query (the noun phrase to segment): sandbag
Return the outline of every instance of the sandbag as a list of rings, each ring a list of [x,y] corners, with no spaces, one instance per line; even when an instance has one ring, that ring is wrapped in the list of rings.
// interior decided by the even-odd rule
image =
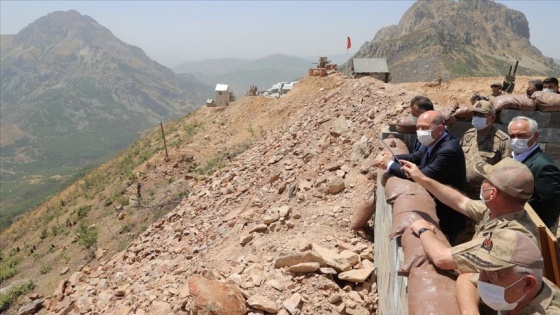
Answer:
[[[441,314],[442,315],[460,315],[460,310],[456,298],[456,287],[454,279],[440,272],[431,264],[427,264],[412,269],[408,278],[408,287],[407,291],[408,309],[409,315]]]
[[[420,219],[424,219],[439,228],[439,220],[436,213],[434,200],[430,197],[419,195],[402,195],[394,201],[392,219],[392,228],[389,236],[391,239],[400,236],[404,231],[413,222]]]
[[[409,276],[411,270],[424,265],[430,263],[428,258],[422,246],[420,238],[414,234],[410,228],[406,228],[401,237],[401,245],[403,249],[403,261],[397,273],[402,276]],[[444,244],[449,247],[451,246],[444,234],[440,230],[436,228],[435,230],[437,238]],[[432,233],[430,232],[424,232],[427,233]]]
[[[375,200],[375,190],[372,190],[365,199],[358,206],[354,211],[351,217],[350,224],[351,229],[356,230],[361,228],[366,225],[368,221],[372,216],[375,212],[376,207]]]
[[[410,114],[404,114],[402,115],[397,117],[396,126],[397,131],[401,133],[412,134],[416,133],[416,124],[412,115]]]
[[[401,244],[403,251],[403,261],[400,268],[397,270],[397,274],[401,276],[409,276],[411,269],[419,267],[430,262],[422,246],[420,238],[415,235],[410,228],[406,228],[401,236]]]
[[[386,145],[390,147],[391,151],[396,155],[399,154],[408,154],[409,152],[408,148],[404,142],[401,139],[393,137],[389,137],[382,140]],[[380,145],[382,146],[383,150],[389,153],[386,147],[381,144]]]
[[[548,111],[553,112],[560,111],[560,94],[546,92],[538,91],[533,93],[531,97],[535,102],[539,111]]]
[[[453,115],[459,107],[459,105],[457,104],[452,106],[451,106],[441,109],[440,111],[445,120],[446,127],[447,126],[449,126],[453,124],[457,119]]]
[[[404,195],[419,195],[423,196],[430,197],[429,193],[419,184],[409,180],[393,176],[386,181],[385,188],[385,195],[387,203],[392,204],[399,196]]]
[[[494,105],[496,112],[497,112],[503,109],[517,109],[527,111],[532,111],[536,109],[536,102],[525,95],[503,95],[496,97],[491,100],[492,105]]]
[[[517,98],[518,98],[519,106],[519,110],[526,111],[533,111],[537,109],[537,106],[534,100],[528,97],[526,96],[528,95],[518,95]]]
[[[451,115],[454,117],[463,118],[472,118],[473,114],[472,115],[473,106],[470,104],[459,104],[455,110]]]
[[[493,97],[490,101],[491,103],[494,107],[496,112],[497,112],[503,109],[518,109],[519,105],[516,98],[515,98],[511,95],[499,95],[501,96]]]
[[[381,180],[381,185],[384,186],[385,186],[388,180],[389,179],[393,177],[397,177],[393,175],[389,172],[385,171],[382,175]]]

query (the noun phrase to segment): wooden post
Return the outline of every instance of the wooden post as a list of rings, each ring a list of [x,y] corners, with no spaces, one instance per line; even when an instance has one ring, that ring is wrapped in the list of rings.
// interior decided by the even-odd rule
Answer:
[[[168,158],[168,153],[166,143],[164,131],[162,123],[160,121],[160,126],[163,140],[165,152],[165,157]]]
[[[539,240],[544,262],[543,275],[549,280],[557,285],[560,285],[560,262],[558,258],[559,249],[558,242],[555,235],[549,230],[531,206],[527,202],[525,205],[525,209],[537,227],[539,232]]]
[[[379,300],[378,307],[379,314],[384,315],[396,314],[405,315],[409,314],[408,309],[408,298],[407,293],[408,281],[408,277],[398,276],[398,270],[405,259],[402,247],[400,245],[400,238],[389,239],[389,235],[392,227],[392,206],[386,202],[385,190],[381,182],[383,175],[383,171],[378,171],[376,195],[376,211],[374,215],[375,224],[374,227],[374,253],[376,269],[375,273],[377,277],[377,288]]]

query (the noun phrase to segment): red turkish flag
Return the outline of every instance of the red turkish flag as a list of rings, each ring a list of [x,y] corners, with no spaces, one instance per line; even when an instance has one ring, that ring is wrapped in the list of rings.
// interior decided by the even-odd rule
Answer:
[[[351,47],[351,41],[350,37],[347,36],[347,49],[350,49]]]

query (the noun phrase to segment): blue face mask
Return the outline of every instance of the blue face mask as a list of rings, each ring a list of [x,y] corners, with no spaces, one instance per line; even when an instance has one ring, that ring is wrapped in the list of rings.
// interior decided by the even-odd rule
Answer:
[[[476,116],[472,118],[472,124],[475,129],[480,130],[481,130],[487,127],[487,118],[483,117],[478,117]]]
[[[523,139],[515,138],[510,140],[510,145],[512,149],[512,151],[516,154],[521,154],[528,151],[530,149],[528,145],[528,142],[532,139],[533,135],[531,137],[527,139]]]

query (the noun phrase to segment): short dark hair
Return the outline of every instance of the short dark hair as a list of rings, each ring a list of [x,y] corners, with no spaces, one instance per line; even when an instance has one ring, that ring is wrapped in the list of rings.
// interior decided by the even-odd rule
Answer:
[[[410,106],[414,106],[415,104],[419,107],[418,108],[423,110],[426,111],[434,110],[434,108],[433,104],[430,99],[424,96],[418,95],[411,99],[410,104]]]
[[[542,91],[543,89],[543,81],[539,79],[535,79],[533,80],[529,80],[528,83],[529,86],[533,86],[538,91]]]
[[[548,77],[546,78],[542,81],[544,85],[545,84],[551,83],[557,86],[559,85],[559,82],[557,78],[553,77]]]

